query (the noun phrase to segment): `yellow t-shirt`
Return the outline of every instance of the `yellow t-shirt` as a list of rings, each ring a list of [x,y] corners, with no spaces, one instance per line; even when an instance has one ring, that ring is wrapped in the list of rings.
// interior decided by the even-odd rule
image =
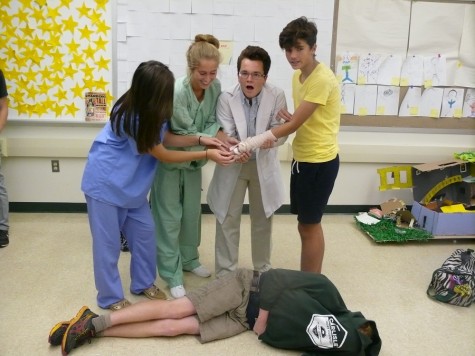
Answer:
[[[294,72],[292,83],[293,93],[293,99],[295,108],[297,108],[303,100],[318,104],[317,108],[301,127],[296,131],[296,135],[292,143],[293,153],[293,157],[296,161],[313,163],[330,161],[336,157],[339,151],[337,139],[340,125],[340,93],[339,84],[333,72],[324,63],[319,63],[304,83],[300,83],[299,78],[301,74],[300,69]]]

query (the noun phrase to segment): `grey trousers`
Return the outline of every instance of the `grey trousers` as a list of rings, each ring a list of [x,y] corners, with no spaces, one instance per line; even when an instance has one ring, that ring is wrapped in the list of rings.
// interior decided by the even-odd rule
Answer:
[[[257,169],[256,161],[252,160],[242,165],[241,171],[237,180],[226,217],[221,225],[216,219],[215,254],[215,271],[217,276],[221,276],[229,272],[236,270],[238,263],[242,208],[246,194],[248,190],[249,208],[251,223],[251,243],[253,268],[256,270],[266,270],[270,268],[270,261],[272,244],[271,240],[272,228],[272,216],[267,218],[265,214],[261,193],[260,184]]]
[[[9,202],[7,192],[5,185],[4,176],[1,170],[0,168],[0,229],[0,230],[4,230],[8,231],[9,229]],[[0,167],[1,169],[1,152],[0,154]]]

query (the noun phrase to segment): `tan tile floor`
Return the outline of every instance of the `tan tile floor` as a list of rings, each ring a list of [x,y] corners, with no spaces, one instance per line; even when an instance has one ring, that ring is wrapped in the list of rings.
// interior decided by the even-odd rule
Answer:
[[[326,215],[323,222],[326,239],[326,251],[323,271],[338,287],[349,309],[362,312],[367,318],[376,320],[383,343],[382,356],[475,356],[475,305],[465,308],[436,303],[426,296],[426,289],[433,271],[457,248],[475,248],[474,239],[440,240],[421,243],[377,244],[356,228],[351,215]],[[12,213],[11,218],[11,244],[0,251],[0,355],[60,355],[60,349],[48,346],[47,337],[50,328],[58,321],[71,318],[83,304],[97,312],[93,279],[90,234],[86,214],[38,214]],[[301,353],[274,349],[259,342],[251,331],[235,337],[202,345],[192,335],[173,338],[129,339],[109,338],[97,339],[73,351],[71,355],[191,355],[195,356],[204,355],[297,355]],[[299,269],[300,246],[295,217],[290,215],[277,215],[274,220],[273,267]],[[214,266],[214,219],[212,215],[203,215],[201,261],[211,270]],[[240,266],[250,268],[249,216],[243,216]],[[143,298],[128,293],[128,277],[129,253],[122,253],[120,263],[121,274],[127,297],[135,303]],[[185,282],[188,289],[207,281],[187,273]],[[168,293],[163,281],[157,280],[158,285]]]

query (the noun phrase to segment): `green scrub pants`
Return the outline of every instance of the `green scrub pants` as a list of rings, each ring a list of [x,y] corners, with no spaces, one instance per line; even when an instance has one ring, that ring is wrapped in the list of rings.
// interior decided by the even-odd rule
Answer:
[[[184,284],[183,277],[183,270],[189,271],[200,266],[198,248],[201,241],[201,170],[168,169],[162,164],[158,166],[151,192],[151,207],[156,226],[157,260],[157,267],[160,277],[167,283],[170,288]]]

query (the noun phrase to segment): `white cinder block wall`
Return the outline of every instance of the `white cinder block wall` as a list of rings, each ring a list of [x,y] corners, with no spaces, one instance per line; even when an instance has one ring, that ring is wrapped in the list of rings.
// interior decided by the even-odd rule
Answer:
[[[87,154],[92,140],[102,127],[102,123],[37,123],[33,124],[20,121],[11,121],[0,137],[2,152],[2,168],[11,202],[64,203],[85,203],[84,197],[80,189],[81,178]],[[343,128],[339,138],[341,149],[340,157],[342,162],[335,188],[330,200],[329,205],[376,205],[389,198],[396,197],[403,199],[407,204],[412,204],[412,190],[389,191],[379,192],[379,181],[378,168],[395,165],[414,164],[449,159],[453,157],[453,153],[475,149],[475,135],[456,133],[452,134],[401,132],[376,132],[358,131],[348,128]],[[288,197],[290,168],[291,148],[289,144],[281,147],[282,173],[285,179],[286,199],[285,205],[289,203]],[[214,163],[210,162],[203,168],[203,184],[202,203],[206,203],[207,188],[213,173]],[[52,173],[51,162],[54,158],[60,161],[60,173]]]

